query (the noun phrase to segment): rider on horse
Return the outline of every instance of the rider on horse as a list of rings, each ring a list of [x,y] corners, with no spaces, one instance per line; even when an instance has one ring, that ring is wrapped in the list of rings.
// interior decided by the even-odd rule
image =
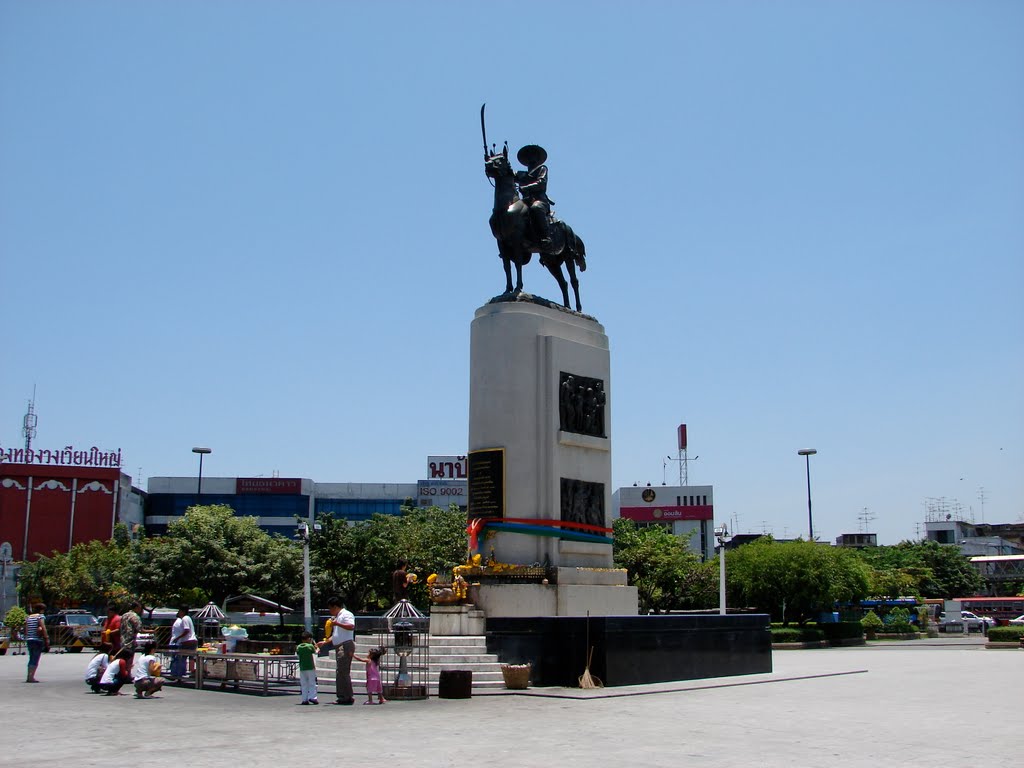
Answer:
[[[537,145],[528,145],[521,148],[517,154],[517,160],[529,170],[525,171],[516,171],[515,178],[524,201],[529,208],[530,220],[541,251],[548,251],[552,246],[550,226],[550,213],[553,202],[546,196],[548,168],[545,164],[547,153],[543,148]]]

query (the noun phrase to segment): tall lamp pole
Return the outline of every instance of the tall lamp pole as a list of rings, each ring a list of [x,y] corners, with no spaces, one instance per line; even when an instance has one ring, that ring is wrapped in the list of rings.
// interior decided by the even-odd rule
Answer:
[[[725,569],[725,541],[728,536],[727,526],[723,523],[722,525],[714,529],[714,534],[718,541],[719,547],[720,569],[720,578],[719,595],[720,599],[719,614],[726,615],[726,592]]]
[[[311,530],[309,524],[305,522],[300,522],[297,527],[296,537],[303,545],[303,574],[304,606],[304,626],[307,631],[312,632],[312,617],[310,579],[310,561],[309,550]],[[321,524],[313,523],[312,530],[317,531],[321,530]]]
[[[805,457],[806,467],[807,489],[808,522],[809,526],[809,540],[813,542],[814,538],[812,510],[811,491],[809,469],[809,458],[817,453],[816,449],[800,449],[797,454]]]
[[[197,495],[201,495],[202,473],[203,456],[212,453],[211,449],[207,447],[193,447],[192,452],[199,455],[199,469],[198,480]]]

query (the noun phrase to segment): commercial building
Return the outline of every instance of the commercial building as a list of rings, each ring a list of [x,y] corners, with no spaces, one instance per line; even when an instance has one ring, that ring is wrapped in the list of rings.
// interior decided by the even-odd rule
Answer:
[[[307,478],[254,477],[246,478],[203,477],[200,486],[199,477],[154,477],[149,479],[145,518],[147,534],[158,535],[165,533],[169,524],[184,515],[188,508],[197,504],[209,505],[222,504],[231,507],[237,515],[256,517],[260,527],[269,532],[290,536],[295,532],[297,519],[309,520],[326,515],[355,522],[368,519],[375,514],[399,514],[403,506],[427,507],[435,505],[447,508],[452,502],[465,509],[467,477],[465,456],[428,456],[426,467],[428,477],[417,482],[403,483],[320,483]]]
[[[0,465],[0,542],[9,542],[14,560],[30,561],[53,552],[66,552],[75,544],[111,538],[115,523],[122,522],[130,527],[143,521],[144,494],[132,485],[132,478],[120,470],[120,452],[74,451],[69,448],[62,452],[40,451],[18,451],[13,455],[30,461],[12,462],[6,460],[6,450]]]
[[[836,539],[835,544],[838,547],[859,548],[873,547],[877,546],[877,533],[858,532],[860,533],[844,533],[839,535]]]
[[[962,554],[969,557],[990,556],[1024,555],[1024,523],[1001,524],[979,523],[966,519],[959,513],[927,513],[925,524],[926,539],[943,544],[953,544],[959,546]]]
[[[421,489],[418,483],[319,483],[307,478],[242,478],[204,477],[200,494],[197,477],[155,477],[149,479],[145,520],[147,534],[159,535],[165,533],[169,524],[183,516],[189,507],[199,504],[208,505],[222,504],[231,507],[237,515],[255,517],[260,527],[268,532],[291,536],[295,531],[297,519],[311,520],[324,515],[347,519],[352,522],[366,520],[376,514],[399,514],[403,505],[417,506],[420,500],[439,499],[422,505],[448,506],[439,497],[419,496]]]
[[[84,451],[68,446],[60,451],[25,449],[0,449],[0,598],[0,619],[17,600],[16,587],[19,568],[18,561],[33,561],[56,552],[65,553],[76,544],[111,538],[116,523],[125,523],[129,528],[142,522],[144,494],[132,485],[132,479],[120,470],[120,452],[103,452],[96,448]]]
[[[708,485],[692,486],[636,486],[619,488],[612,495],[613,518],[624,518],[633,520],[639,525],[663,525],[677,535],[692,534],[689,548],[704,559],[710,559],[714,554],[715,541],[713,533],[714,521],[713,486]]]

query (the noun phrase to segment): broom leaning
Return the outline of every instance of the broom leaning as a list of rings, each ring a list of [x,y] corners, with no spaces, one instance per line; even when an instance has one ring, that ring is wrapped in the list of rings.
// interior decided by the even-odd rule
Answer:
[[[579,678],[579,687],[582,689],[595,689],[602,688],[603,684],[601,680],[591,674],[590,669],[594,647],[589,648],[587,664],[584,673]]]

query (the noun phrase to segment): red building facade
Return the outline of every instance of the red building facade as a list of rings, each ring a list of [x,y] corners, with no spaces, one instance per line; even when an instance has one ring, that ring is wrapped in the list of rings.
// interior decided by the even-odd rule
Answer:
[[[31,561],[54,552],[67,552],[73,544],[111,538],[115,524],[121,516],[122,498],[131,491],[131,479],[115,467],[95,467],[16,463],[0,463],[0,541],[10,542],[14,559]]]

